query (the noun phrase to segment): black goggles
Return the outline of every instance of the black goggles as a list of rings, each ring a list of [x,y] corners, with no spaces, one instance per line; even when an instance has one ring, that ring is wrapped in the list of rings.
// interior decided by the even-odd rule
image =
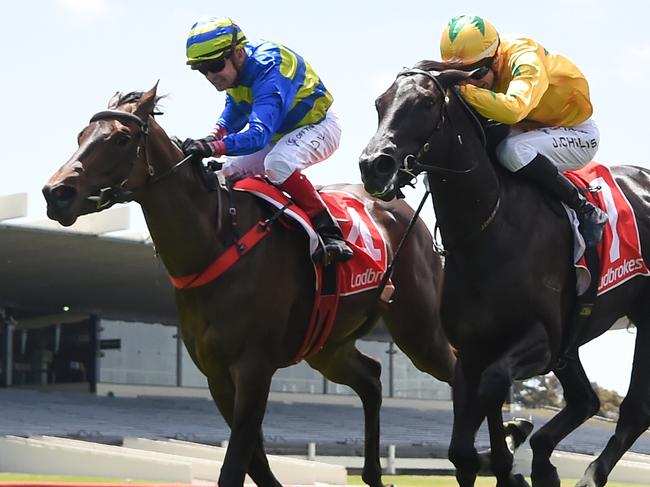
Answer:
[[[491,68],[495,58],[496,57],[492,56],[469,65],[463,65],[460,69],[467,72],[477,70],[477,69],[482,70],[486,73]]]
[[[217,73],[222,71],[225,67],[228,56],[219,57],[221,58],[206,61],[193,65],[191,69],[198,70],[201,74],[206,75],[209,73]]]

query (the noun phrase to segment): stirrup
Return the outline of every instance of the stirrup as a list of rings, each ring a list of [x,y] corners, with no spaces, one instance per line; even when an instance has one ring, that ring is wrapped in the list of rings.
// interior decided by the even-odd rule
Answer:
[[[344,240],[340,239],[335,239],[331,238],[324,239],[323,243],[326,251],[331,257],[333,261],[342,262],[349,260],[354,256],[353,251],[349,247]]]
[[[599,208],[594,206],[587,212],[584,212],[578,215],[580,233],[581,233],[587,247],[591,247],[596,246],[601,239],[606,224],[608,220],[608,215]]]

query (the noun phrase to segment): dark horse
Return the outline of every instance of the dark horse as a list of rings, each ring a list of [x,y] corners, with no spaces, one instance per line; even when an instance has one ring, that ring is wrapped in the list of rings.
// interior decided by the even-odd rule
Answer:
[[[275,224],[268,236],[218,279],[200,287],[175,291],[183,343],[197,366],[207,377],[212,398],[232,430],[218,485],[223,486],[242,486],[247,471],[258,486],[280,486],[269,467],[263,446],[262,423],[272,376],[277,369],[289,365],[301,346],[308,325],[314,296],[314,279],[306,237],[300,232]],[[275,212],[251,194],[220,188],[211,193],[205,186],[205,169],[198,162],[174,167],[184,156],[153,118],[157,99],[155,87],[147,92],[116,96],[109,103],[110,110],[98,113],[78,136],[79,149],[50,179],[43,190],[48,206],[48,216],[65,226],[73,224],[80,215],[96,212],[113,204],[129,191],[142,208],[158,254],[171,276],[184,276],[202,270],[231,246],[233,233],[229,208],[236,208],[242,234]],[[392,279],[396,289],[391,304],[381,303],[380,313],[394,340],[419,369],[443,381],[451,382],[456,358],[439,324],[439,291],[442,271],[440,261],[432,250],[432,238],[424,223],[418,219],[406,243]],[[342,298],[329,342],[307,362],[332,381],[350,386],[362,399],[365,419],[365,461],[362,479],[373,487],[382,486],[379,456],[379,412],[382,399],[379,362],[359,352],[354,342],[369,326],[376,300],[374,292],[366,292]],[[339,185],[335,186],[362,198],[394,251],[414,212],[404,202],[388,203],[367,196],[361,186]]]
[[[487,419],[492,452],[492,468],[500,487],[527,485],[522,476],[512,474],[512,455],[505,447],[501,408],[513,381],[553,371],[563,385],[566,407],[529,439],[533,451],[532,480],[534,487],[558,487],[561,482],[549,456],[560,441],[599,410],[599,402],[577,356],[562,368],[556,366],[575,300],[575,278],[572,262],[572,237],[566,216],[560,207],[534,187],[492,163],[486,148],[484,127],[458,94],[455,86],[472,75],[439,63],[426,61],[400,73],[390,88],[376,100],[380,126],[360,157],[360,167],[366,191],[387,201],[393,198],[403,179],[410,179],[409,167],[427,172],[439,229],[447,251],[441,302],[442,327],[459,354],[454,381],[454,425],[448,456],[457,468],[456,477],[461,487],[473,486],[479,464],[474,444],[477,428]],[[622,405],[616,431],[599,457],[590,464],[578,486],[604,486],[614,465],[650,423],[650,291],[648,278],[636,277],[597,298],[592,316],[579,340],[581,345],[607,331],[619,317],[626,316],[638,326],[630,389]],[[635,211],[643,255],[650,255],[650,172],[637,167],[615,166],[612,173]]]

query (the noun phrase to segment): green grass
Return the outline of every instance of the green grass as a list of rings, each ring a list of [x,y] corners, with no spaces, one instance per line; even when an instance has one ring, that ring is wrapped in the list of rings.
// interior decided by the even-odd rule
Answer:
[[[0,481],[15,481],[36,482],[40,481],[47,482],[59,482],[90,483],[153,483],[160,484],[165,482],[144,481],[131,479],[115,478],[92,477],[72,476],[45,475],[13,473],[0,473]]]
[[[0,473],[0,481],[21,481],[34,482],[38,481],[49,482],[72,482],[105,483],[153,483],[160,484],[164,482],[142,481],[138,481],[130,479],[102,478],[92,477],[40,475],[11,473]],[[458,487],[454,477],[450,476],[390,476],[386,475],[382,477],[385,484],[393,484],[397,487]],[[494,487],[495,483],[494,479],[483,477],[479,477],[474,487]],[[615,482],[607,482],[607,487],[650,487],[650,484],[638,484]],[[359,476],[348,476],[348,485],[365,485]],[[577,480],[562,480],[562,487],[574,487]]]
[[[453,476],[392,476],[384,475],[382,478],[385,484],[393,484],[397,487],[457,487],[457,484]],[[496,483],[493,478],[485,477],[478,477],[475,487],[494,487]],[[615,482],[607,482],[607,487],[650,487],[650,484],[638,484]],[[348,485],[365,485],[359,476],[348,476]],[[578,480],[562,480],[562,487],[574,487]]]

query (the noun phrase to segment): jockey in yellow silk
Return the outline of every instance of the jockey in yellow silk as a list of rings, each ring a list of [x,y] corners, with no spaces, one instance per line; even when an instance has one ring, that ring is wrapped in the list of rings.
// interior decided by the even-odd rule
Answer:
[[[508,170],[531,180],[576,211],[586,246],[595,246],[600,239],[608,216],[588,202],[579,190],[561,172],[578,169],[589,163],[597,152],[600,138],[597,124],[591,119],[592,111],[588,82],[575,64],[562,55],[549,52],[536,41],[522,36],[500,35],[491,23],[478,16],[461,15],[452,19],[444,30],[440,44],[442,60],[468,70],[477,70],[473,79],[460,86],[460,93],[470,106],[485,118],[510,126],[509,134],[496,146],[497,160]]]

